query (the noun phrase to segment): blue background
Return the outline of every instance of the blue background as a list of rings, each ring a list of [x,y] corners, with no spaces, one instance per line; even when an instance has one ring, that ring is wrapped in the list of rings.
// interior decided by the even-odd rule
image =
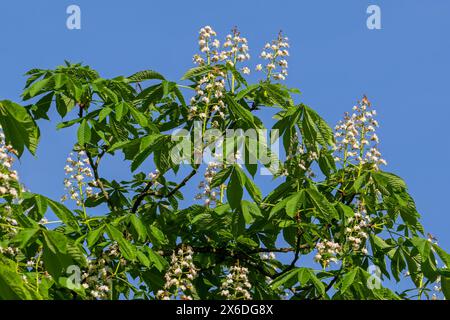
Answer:
[[[103,77],[126,76],[138,70],[155,69],[175,81],[180,79],[183,72],[192,66],[191,56],[197,51],[197,31],[203,25],[211,25],[223,38],[235,24],[249,41],[252,72],[265,42],[275,37],[280,28],[289,37],[291,45],[287,85],[300,88],[302,92],[301,101],[316,109],[332,126],[366,93],[377,110],[381,127],[378,131],[381,141],[381,150],[388,163],[386,170],[396,173],[405,179],[422,215],[425,228],[438,238],[441,246],[449,252],[450,246],[448,203],[450,175],[448,169],[450,154],[448,141],[450,52],[450,1],[442,0],[424,1],[368,1],[358,0],[336,1],[238,1],[230,0],[223,2],[201,1],[74,1],[1,1],[0,6],[0,99],[10,99],[20,103],[20,94],[25,82],[24,72],[32,68],[54,68],[66,59],[73,62],[83,62],[98,70]],[[40,121],[42,138],[36,158],[25,154],[18,167],[22,182],[32,190],[57,199],[64,193],[63,184],[65,159],[75,141],[74,130],[55,131],[60,117],[53,111],[53,122]],[[119,159],[110,159],[102,169],[101,175],[110,178],[121,179],[131,177],[127,165]],[[82,14],[82,30],[68,30],[66,26],[66,7],[71,4],[80,5]],[[367,6],[375,3],[381,7],[382,30],[369,30],[366,26]],[[193,199],[195,187],[184,188],[187,199]],[[263,193],[269,192],[271,184],[264,184]],[[253,71],[251,78],[257,80]],[[264,118],[271,119],[267,113]]]

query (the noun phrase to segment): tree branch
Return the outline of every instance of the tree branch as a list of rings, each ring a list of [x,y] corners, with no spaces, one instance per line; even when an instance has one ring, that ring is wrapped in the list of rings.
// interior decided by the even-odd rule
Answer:
[[[197,168],[194,168],[185,178],[168,193],[167,194],[163,194],[157,193],[151,190],[150,189],[153,184],[152,180],[148,183],[142,191],[137,197],[132,207],[131,211],[132,213],[136,213],[141,203],[144,199],[147,196],[151,195],[160,198],[169,198],[173,196],[176,192],[184,186],[185,186],[188,181],[197,173]]]
[[[150,195],[149,192],[150,189],[153,184],[153,181],[149,181],[142,191],[137,197],[132,207],[131,211],[132,213],[136,213],[136,212],[139,207],[141,203],[147,195]]]
[[[115,210],[115,207],[113,203],[112,203],[108,193],[105,188],[99,176],[98,172],[98,168],[100,161],[101,157],[105,154],[105,151],[102,151],[97,157],[96,161],[94,162],[93,158],[90,152],[85,148],[85,151],[89,161],[89,163],[93,171],[94,176],[95,180],[103,195],[104,196],[110,210],[113,211]]]

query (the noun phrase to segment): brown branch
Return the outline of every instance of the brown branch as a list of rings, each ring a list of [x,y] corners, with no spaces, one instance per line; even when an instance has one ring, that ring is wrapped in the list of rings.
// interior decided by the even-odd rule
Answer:
[[[185,177],[181,183],[179,184],[173,189],[165,196],[163,197],[169,198],[172,196],[180,189],[184,186],[185,186],[188,181],[197,173],[197,168],[194,168],[190,173],[189,175]]]
[[[105,188],[99,176],[98,172],[98,168],[101,158],[105,153],[105,151],[102,151],[97,157],[96,161],[94,162],[93,158],[90,152],[86,149],[85,150],[85,151],[89,161],[89,163],[93,171],[95,180],[103,195],[104,196],[110,210],[113,211],[115,210],[115,207],[113,203],[112,203],[108,193]]]
[[[275,252],[280,253],[288,253],[294,251],[294,248],[290,247],[274,248],[259,248],[250,250],[245,252],[237,251],[225,248],[203,247],[192,247],[192,250],[197,253],[208,253],[221,255],[234,256],[238,256],[244,253],[248,255],[250,254]],[[173,251],[171,250],[162,251],[164,256],[171,255]],[[305,245],[301,246],[305,248]]]
[[[100,161],[104,154],[105,154],[106,150],[102,150],[97,157],[96,161],[94,162],[92,155],[88,149],[84,146],[83,146],[89,161],[89,163],[93,171],[95,180],[103,195],[104,196],[110,210],[112,211],[116,210],[114,205],[111,201],[109,195],[106,190],[99,176],[98,172],[98,168]],[[85,107],[83,104],[79,103],[79,110],[78,114],[81,119],[83,116],[84,107]]]
[[[150,189],[153,184],[152,180],[148,183],[142,191],[137,197],[132,207],[131,211],[132,213],[136,213],[140,205],[145,198],[145,197],[150,195],[154,196],[158,198],[169,198],[173,196],[177,191],[187,184],[187,183],[197,172],[197,168],[194,168],[185,178],[168,193],[166,194],[161,194],[151,190]]]
[[[136,213],[136,212],[139,207],[141,203],[147,195],[150,195],[149,191],[150,191],[151,186],[153,185],[153,181],[149,181],[143,190],[137,197],[132,207],[131,211],[132,213]]]
[[[343,270],[342,267],[341,267],[333,278],[330,282],[325,289],[324,293],[328,292],[339,278]],[[318,300],[322,298],[323,296],[323,294],[320,294],[320,295],[312,299],[313,300]]]

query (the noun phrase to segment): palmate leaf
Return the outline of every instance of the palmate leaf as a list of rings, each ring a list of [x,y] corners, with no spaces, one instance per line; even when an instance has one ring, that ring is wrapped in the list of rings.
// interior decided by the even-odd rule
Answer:
[[[299,123],[303,134],[303,138],[306,139],[306,143],[313,147],[314,147],[317,143],[326,148],[334,145],[334,137],[332,129],[328,125],[316,112],[304,104],[300,104],[299,107],[302,111],[302,118]]]
[[[55,99],[57,112],[63,117],[76,105],[84,108],[83,117],[64,122],[58,128],[76,125],[78,141],[76,149],[85,147],[94,158],[114,155],[115,151],[122,150],[133,171],[146,166],[127,181],[110,181],[99,177],[110,198],[105,198],[97,184],[94,194],[83,204],[89,217],[84,221],[82,210],[72,211],[57,202],[40,195],[22,192],[19,201],[0,203],[0,215],[10,205],[11,215],[17,222],[17,233],[4,235],[0,230],[0,246],[12,245],[22,251],[16,256],[19,263],[9,262],[0,253],[0,298],[28,299],[40,295],[61,299],[85,299],[85,293],[81,291],[75,296],[69,289],[65,270],[70,265],[86,266],[87,251],[92,261],[100,262],[113,243],[118,243],[118,256],[111,254],[104,267],[113,267],[111,298],[154,298],[157,291],[163,288],[172,253],[189,244],[194,250],[193,259],[200,276],[193,280],[193,298],[214,298],[228,269],[238,261],[240,265],[248,267],[253,298],[280,298],[280,292],[295,287],[295,299],[329,299],[332,292],[335,299],[397,299],[397,295],[384,288],[371,290],[367,285],[370,275],[365,271],[371,263],[376,264],[386,277],[399,279],[407,267],[417,288],[441,275],[443,294],[449,298],[450,286],[449,255],[440,248],[417,236],[422,230],[418,223],[418,213],[402,179],[393,174],[364,167],[357,177],[352,166],[337,170],[333,156],[334,137],[331,128],[313,109],[303,104],[294,105],[293,95],[301,91],[265,81],[249,85],[235,67],[220,65],[194,67],[182,76],[193,83],[185,89],[196,89],[200,78],[209,73],[216,75],[222,71],[234,77],[234,90],[225,89],[223,98],[228,112],[223,120],[214,123],[214,113],[205,121],[206,128],[234,129],[265,128],[253,112],[260,107],[280,107],[273,129],[278,129],[286,152],[292,146],[294,150],[301,144],[318,155],[317,163],[307,160],[312,169],[318,166],[324,175],[309,178],[302,169],[291,169],[293,161],[288,160],[285,166],[269,150],[269,145],[247,135],[239,141],[245,159],[253,159],[243,166],[228,164],[207,183],[206,194],[220,187],[220,200],[216,198],[213,207],[195,204],[183,210],[181,199],[192,192],[188,183],[196,184],[195,178],[181,182],[171,176],[179,170],[180,151],[171,157],[173,142],[168,131],[176,129],[193,129],[183,87],[152,70],[144,70],[127,77],[104,79],[95,71],[80,64],[68,64],[53,70],[31,69],[23,95],[24,99],[36,98],[28,107],[0,105],[0,124],[5,127],[8,141],[22,153],[24,148],[33,149],[30,137],[39,138],[39,132],[33,121],[47,118],[51,104]],[[300,250],[298,259],[307,264],[317,242],[328,239],[342,243],[344,264],[319,272],[309,268],[298,268],[296,262],[262,258],[258,248],[283,252]],[[353,224],[358,201],[363,202],[372,221],[365,231],[370,236],[364,244],[371,251],[365,255],[346,248],[344,229]],[[268,166],[266,159],[289,172],[281,177],[278,171],[272,170],[280,183],[264,199],[254,177],[259,167]],[[23,278],[34,286],[36,276],[25,264],[28,258],[40,253],[43,262],[40,271],[49,273],[53,277],[37,279],[40,286],[30,291]],[[58,217],[57,223],[39,224],[49,209]],[[146,175],[155,168],[159,170],[158,178],[150,180]],[[267,283],[265,276],[280,273],[272,283]],[[448,268],[439,268],[434,260],[438,256]],[[225,151],[235,152],[235,146],[226,141]],[[279,246],[279,241],[286,242],[289,247]],[[226,183],[226,200],[222,195]],[[388,231],[397,231],[395,238]],[[299,159],[307,159],[307,155],[300,155]],[[172,197],[170,190],[177,190]]]
[[[25,108],[17,104],[7,100],[0,101],[0,124],[4,132],[6,141],[7,143],[12,145],[17,152],[19,157],[22,155],[25,146],[34,156],[36,151],[40,135],[39,129],[34,121]]]

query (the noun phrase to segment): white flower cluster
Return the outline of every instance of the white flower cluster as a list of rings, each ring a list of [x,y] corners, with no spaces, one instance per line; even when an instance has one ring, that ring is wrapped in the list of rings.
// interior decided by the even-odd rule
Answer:
[[[190,99],[191,106],[188,117],[191,119],[198,116],[199,118],[203,120],[207,119],[210,115],[214,114],[217,119],[225,119],[225,110],[226,108],[223,99],[225,92],[225,84],[226,74],[219,70],[209,72],[209,73],[200,79],[195,88],[196,95]]]
[[[208,207],[214,203],[218,204],[216,203],[220,200],[217,198],[220,191],[215,188],[211,188],[211,184],[213,180],[219,169],[223,168],[223,164],[215,161],[209,162],[204,174],[204,179],[199,184],[198,189],[203,190],[194,197],[198,200],[204,199],[204,205]]]
[[[262,52],[260,56],[264,59],[267,60],[267,64],[263,67],[261,63],[256,66],[256,71],[263,71],[267,74],[267,79],[284,80],[288,74],[287,70],[288,64],[286,57],[290,55],[288,49],[289,47],[288,38],[283,36],[281,32],[280,32],[277,39],[265,44],[264,50]]]
[[[199,30],[199,38],[198,42],[200,51],[204,54],[204,57],[198,54],[194,54],[193,60],[195,64],[202,65],[226,61],[229,64],[233,66],[238,62],[242,62],[250,58],[248,44],[248,42],[246,38],[240,36],[240,32],[235,27],[232,31],[232,34],[228,34],[223,45],[224,50],[219,52],[220,45],[220,41],[216,38],[217,34],[209,25],[204,27]],[[247,68],[243,68],[243,73],[247,74],[251,71]]]
[[[12,210],[11,206],[7,205],[6,205],[0,208],[0,235],[5,234],[10,235],[8,236],[13,236],[18,233],[18,223],[16,219],[12,216]]]
[[[274,252],[270,252],[268,253],[261,253],[261,255],[260,255],[262,260],[272,260],[276,259],[276,256]]]
[[[435,282],[436,283],[433,287],[433,293],[431,299],[434,300],[440,300],[439,297],[442,293],[441,277],[439,276],[438,276]]]
[[[66,161],[67,163],[65,167],[64,166],[65,174],[69,177],[64,179],[64,186],[68,193],[61,198],[61,201],[66,201],[69,197],[76,202],[77,206],[81,206],[86,198],[94,195],[92,186],[97,186],[97,182],[93,178],[92,172],[89,166],[89,160],[86,155],[85,151],[78,151],[75,156],[77,157],[74,159],[71,158],[75,155],[72,152]],[[89,183],[85,181],[89,179],[92,179]]]
[[[11,154],[18,154],[10,145],[6,145],[5,136],[0,125],[0,197],[8,196],[12,196],[12,198],[17,199],[20,186],[18,179],[17,171],[12,170],[14,159]]]
[[[201,28],[199,32],[199,40],[198,42],[200,51],[206,55],[208,65],[211,61],[211,56],[217,55],[217,50],[220,46],[219,40],[213,38],[218,34],[209,26],[204,26],[206,27]],[[204,58],[200,55],[196,54],[193,58],[195,64],[203,65],[206,63]]]
[[[228,74],[219,68],[214,68],[199,80],[195,88],[196,94],[191,100],[191,106],[188,117],[191,119],[197,117],[203,120],[207,119],[211,116],[213,117],[212,126],[218,129],[220,120],[225,119],[225,112],[226,108],[223,99],[226,89],[226,81]],[[234,66],[239,62],[242,62],[250,58],[248,44],[246,38],[242,37],[237,29],[233,29],[232,34],[228,34],[223,45],[223,50],[220,52],[220,41],[214,37],[218,34],[209,26],[204,26],[199,33],[199,47],[201,52],[204,56],[196,54],[193,59],[195,64],[202,65],[210,65],[221,62]],[[250,68],[244,67],[240,70],[245,74],[250,74]]]
[[[235,66],[237,62],[242,62],[250,59],[249,51],[248,42],[246,38],[240,36],[240,32],[235,27],[232,31],[232,34],[228,34],[226,37],[226,42],[222,45],[226,50],[222,51],[220,55],[226,58],[228,64]],[[245,67],[240,70],[245,74],[249,74],[251,70],[247,67]]]
[[[189,246],[182,245],[177,251],[172,254],[170,267],[165,275],[165,281],[164,290],[159,290],[156,295],[157,298],[163,300],[177,299],[178,296],[182,300],[192,300],[193,285],[192,282],[197,275],[197,271],[193,262],[193,249]]]
[[[160,174],[159,170],[157,169],[155,169],[155,170],[147,174],[150,181],[146,183],[151,183],[150,190],[152,190],[156,193],[158,192],[158,188],[160,185],[160,184],[157,180]]]
[[[316,245],[317,253],[314,258],[314,261],[318,262],[324,267],[325,267],[329,266],[330,262],[336,262],[338,261],[337,256],[341,254],[342,252],[342,248],[340,244],[332,241],[326,240],[328,241],[318,242]]]
[[[346,113],[344,116],[344,120],[339,122],[335,128],[336,147],[335,154],[335,162],[342,162],[344,166],[350,164],[361,165],[367,163],[372,164],[374,169],[378,169],[380,165],[387,165],[387,161],[382,158],[378,147],[379,139],[375,131],[378,126],[378,122],[374,118],[376,114],[376,110],[371,109],[371,105],[365,95],[361,102],[354,106],[352,114]]]
[[[366,211],[363,205],[359,204],[359,210],[354,213],[354,217],[349,218],[348,221],[349,225],[345,229],[345,233],[347,241],[349,242],[354,252],[360,251],[362,253],[366,255],[368,252],[365,247],[365,243],[368,238],[368,232],[370,225],[371,220]]]
[[[101,253],[101,255],[94,260],[87,260],[88,264],[88,268],[81,274],[81,285],[89,296],[90,295],[94,299],[107,299],[108,295],[111,290],[111,283],[113,275],[113,262],[117,260],[120,256],[120,250],[117,243],[113,242],[106,250]],[[127,262],[123,259],[119,259],[117,263],[124,265]]]
[[[20,253],[20,249],[16,247],[9,246],[5,248],[4,248],[0,246],[0,254],[4,254],[10,256],[10,257],[14,257],[18,255]]]
[[[229,300],[251,300],[252,298],[250,291],[252,286],[248,278],[248,272],[249,272],[247,268],[238,265],[230,267],[230,271],[226,277],[221,284],[221,288],[220,295]]]
[[[149,179],[156,183],[157,183],[156,179],[157,179],[160,173],[158,169],[155,169],[155,170],[149,173],[148,175]]]

